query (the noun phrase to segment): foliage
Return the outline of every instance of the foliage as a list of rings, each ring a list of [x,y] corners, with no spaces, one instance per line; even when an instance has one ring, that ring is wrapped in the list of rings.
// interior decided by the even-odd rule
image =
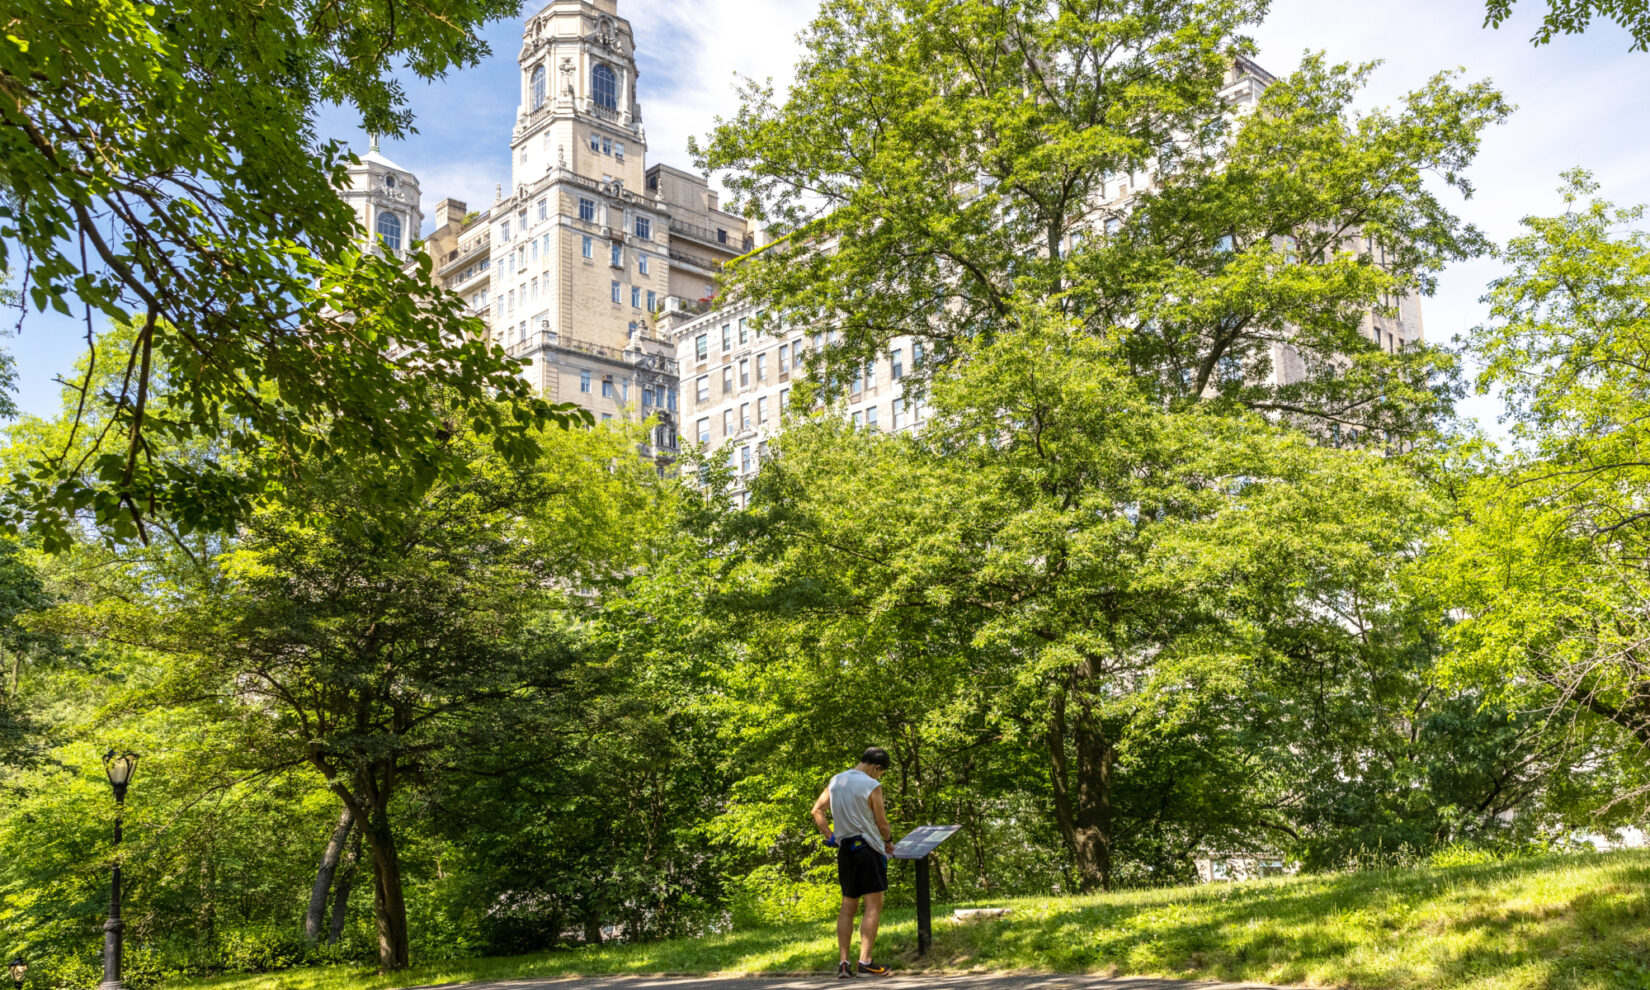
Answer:
[[[1465,485],[1457,523],[1426,571],[1461,618],[1448,630],[1453,651],[1447,669],[1459,680],[1485,684],[1509,704],[1558,709],[1559,725],[1578,713],[1598,717],[1617,729],[1633,763],[1642,767],[1642,747],[1650,738],[1650,715],[1643,704],[1650,687],[1650,658],[1645,657],[1646,526],[1645,417],[1650,405],[1644,361],[1650,342],[1650,236],[1634,228],[1644,208],[1619,209],[1591,196],[1597,189],[1585,172],[1567,173],[1563,193],[1569,208],[1562,216],[1526,218],[1528,233],[1510,242],[1506,254],[1509,271],[1490,286],[1491,322],[1474,330],[1468,342],[1484,366],[1479,389],[1499,388],[1506,399],[1517,448],[1499,462],[1488,463]],[[1619,799],[1646,793],[1634,786]],[[1596,745],[1612,748],[1607,734]]]
[[[1595,16],[1612,21],[1628,31],[1633,43],[1629,50],[1650,51],[1650,8],[1640,0],[1549,0],[1540,26],[1531,38],[1531,44],[1539,46],[1551,42],[1558,34],[1575,34],[1585,32]],[[1498,27],[1510,17],[1515,0],[1487,0],[1485,26]]]
[[[1396,352],[1370,333],[1369,310],[1396,316],[1400,296],[1431,290],[1444,263],[1484,253],[1487,239],[1450,213],[1427,182],[1434,175],[1465,196],[1473,190],[1465,174],[1484,130],[1511,110],[1488,84],[1456,85],[1444,74],[1405,97],[1398,111],[1351,109],[1372,67],[1330,66],[1318,56],[1264,90],[1249,110],[1229,108],[1227,84],[1261,83],[1265,75],[1242,58],[1252,46],[1240,32],[1263,8],[1240,0],[1171,3],[844,0],[826,4],[807,34],[796,83],[781,103],[762,87],[748,86],[738,115],[718,125],[700,154],[704,167],[730,170],[744,209],[780,237],[731,270],[730,289],[827,335],[836,345],[820,357],[840,388],[861,364],[906,337],[942,354],[1011,328],[1028,301],[1051,306],[1092,334],[1124,342],[1121,355],[1143,386],[1166,398],[1286,414],[1331,430],[1410,435],[1426,430],[1452,398],[1451,358],[1421,343]],[[1276,379],[1269,373],[1280,363],[1306,371]]]
[[[336,142],[319,142],[311,125],[322,104],[350,103],[369,129],[398,135],[411,128],[401,89],[388,72],[396,58],[427,80],[487,53],[473,30],[488,18],[516,11],[515,0],[440,0],[432,5],[346,1],[317,8],[292,1],[249,8],[202,3],[160,7],[122,0],[75,5],[29,0],[8,12],[0,54],[0,267],[20,271],[29,304],[84,318],[90,354],[96,355],[99,319],[134,329],[127,347],[108,357],[119,387],[96,389],[93,361],[80,384],[69,436],[88,438],[16,467],[0,502],[0,521],[13,533],[25,526],[55,550],[69,546],[75,516],[85,513],[112,539],[145,538],[157,518],[182,531],[229,528],[247,517],[255,496],[305,478],[347,473],[362,480],[362,494],[385,508],[409,505],[439,477],[451,481],[465,465],[441,439],[452,431],[435,397],[443,394],[483,427],[496,450],[519,463],[533,459],[535,430],[579,417],[536,398],[501,349],[490,345],[457,298],[431,288],[429,258],[413,251],[407,267],[364,242],[352,211],[337,195],[349,157]],[[179,458],[174,445],[207,436],[221,445],[209,459]]]

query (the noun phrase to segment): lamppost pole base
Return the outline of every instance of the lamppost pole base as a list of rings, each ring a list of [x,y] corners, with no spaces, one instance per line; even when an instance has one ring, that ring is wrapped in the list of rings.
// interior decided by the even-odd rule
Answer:
[[[117,981],[107,981],[101,982],[98,986],[98,990],[126,990],[123,981],[115,980]]]

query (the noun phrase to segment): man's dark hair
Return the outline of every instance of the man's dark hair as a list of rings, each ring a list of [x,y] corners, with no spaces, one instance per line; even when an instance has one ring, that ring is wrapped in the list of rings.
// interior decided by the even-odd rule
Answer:
[[[860,761],[865,764],[872,765],[884,769],[888,768],[891,762],[887,751],[880,747],[873,746],[866,749]]]

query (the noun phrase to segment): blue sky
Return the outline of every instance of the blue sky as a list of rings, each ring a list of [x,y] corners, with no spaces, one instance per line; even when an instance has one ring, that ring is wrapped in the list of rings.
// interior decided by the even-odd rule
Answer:
[[[1621,203],[1650,201],[1650,54],[1629,52],[1627,34],[1609,23],[1536,49],[1528,43],[1542,7],[1520,0],[1514,21],[1498,30],[1485,29],[1479,0],[1274,0],[1268,19],[1254,31],[1263,65],[1278,75],[1292,70],[1306,50],[1323,50],[1334,61],[1384,60],[1366,96],[1371,106],[1388,104],[1438,70],[1462,68],[1469,79],[1490,78],[1520,107],[1510,123],[1489,133],[1470,175],[1477,188],[1473,199],[1452,205],[1499,243],[1517,234],[1520,216],[1558,211],[1558,173],[1577,164],[1592,170],[1603,184],[1603,195]],[[798,52],[796,36],[817,8],[816,0],[620,0],[620,12],[633,23],[640,63],[639,90],[651,162],[690,167],[686,142],[736,107],[736,73],[785,85]],[[444,195],[464,199],[473,208],[491,204],[496,183],[508,181],[508,142],[519,99],[515,64],[522,18],[539,7],[529,2],[521,19],[491,24],[485,33],[495,53],[487,62],[433,83],[409,83],[419,134],[383,146],[384,154],[419,174],[426,216]],[[50,414],[59,407],[55,376],[70,368],[82,345],[83,326],[46,314],[28,314],[21,336],[6,341],[18,360],[20,406],[27,412]],[[1479,297],[1499,269],[1493,258],[1453,266],[1443,275],[1438,294],[1422,303],[1425,334],[1442,343],[1482,319]],[[366,146],[364,137],[345,113],[332,111],[320,120],[322,132]],[[1464,410],[1493,431],[1498,405],[1488,398],[1469,400]]]

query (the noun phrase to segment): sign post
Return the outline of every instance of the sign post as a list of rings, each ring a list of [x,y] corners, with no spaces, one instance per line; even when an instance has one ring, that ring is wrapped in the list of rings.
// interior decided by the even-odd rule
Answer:
[[[932,943],[931,897],[929,869],[929,854],[959,829],[960,825],[918,827],[897,843],[893,855],[897,859],[913,860],[915,864],[915,881],[917,908],[917,948],[919,956],[927,955]]]

